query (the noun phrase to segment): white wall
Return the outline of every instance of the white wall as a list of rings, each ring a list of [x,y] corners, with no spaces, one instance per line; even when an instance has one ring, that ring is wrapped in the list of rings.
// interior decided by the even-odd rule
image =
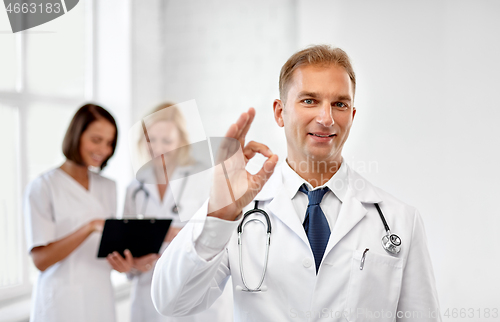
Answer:
[[[123,207],[126,187],[132,179],[128,142],[128,131],[131,125],[132,73],[131,50],[132,46],[131,23],[131,2],[121,0],[109,0],[107,1],[94,1],[94,33],[95,37],[94,60],[95,67],[94,74],[94,100],[112,113],[117,123],[119,132],[119,139],[115,153],[103,173],[117,182],[118,215],[121,216]]]
[[[481,309],[498,307],[500,300],[499,284],[500,259],[498,255],[500,216],[497,208],[498,184],[500,177],[498,144],[495,139],[499,136],[500,104],[498,93],[500,82],[500,42],[498,37],[500,2],[490,1],[300,1],[298,8],[299,38],[298,45],[302,47],[314,43],[329,43],[345,49],[352,56],[358,76],[358,88],[355,105],[358,109],[350,138],[344,151],[346,159],[355,163],[371,161],[378,163],[378,168],[363,174],[376,184],[420,210],[426,226],[430,250],[434,265],[442,312],[449,308]],[[480,321],[476,310],[474,321]]]
[[[132,92],[131,90],[133,112],[132,115],[132,124],[138,121],[143,117],[158,104],[162,101],[163,87],[163,56],[164,58],[163,30],[164,16],[162,8],[167,2],[163,0],[142,0],[131,2],[131,39],[132,43],[131,50],[132,76]]]
[[[273,1],[222,1],[218,0],[198,1],[169,2],[165,7],[164,31],[165,54],[164,69],[165,80],[164,97],[180,102],[195,98],[208,136],[223,136],[230,122],[234,122],[242,111],[252,106],[257,109],[256,123],[260,126],[251,129],[250,136],[253,140],[266,141],[269,136],[280,135],[281,130],[275,126],[272,114],[272,103],[278,94],[278,78],[281,65],[295,48],[294,23],[295,8],[294,1],[281,0]],[[285,153],[283,141],[271,141],[269,143],[275,152]]]
[[[494,139],[500,132],[496,124],[500,118],[499,100],[496,93],[500,83],[499,42],[498,38],[500,3],[493,1],[321,1],[315,0],[238,2],[217,0],[191,1],[163,2],[164,18],[157,25],[164,31],[161,63],[163,76],[152,72],[150,81],[164,84],[163,92],[157,97],[180,102],[196,98],[207,135],[222,135],[241,112],[251,106],[257,108],[257,118],[247,138],[268,144],[283,159],[286,153],[283,131],[274,124],[272,116],[272,100],[278,96],[277,86],[279,70],[288,57],[297,50],[311,44],[328,43],[345,49],[353,60],[358,79],[356,105],[358,110],[344,156],[352,166],[379,186],[420,210],[426,226],[443,315],[448,309],[476,309],[473,321],[480,321],[477,310],[497,307],[500,302],[500,291],[490,285],[500,285],[500,260],[495,247],[499,244],[498,230],[500,223],[495,201],[500,172],[496,166],[500,151]],[[139,116],[152,107],[137,102],[133,112]],[[153,53],[149,66],[156,64]]]

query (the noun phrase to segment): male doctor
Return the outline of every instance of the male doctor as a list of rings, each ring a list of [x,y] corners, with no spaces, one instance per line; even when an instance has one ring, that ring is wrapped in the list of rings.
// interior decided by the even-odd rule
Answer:
[[[255,116],[255,109],[249,109],[227,130],[226,137],[239,140],[245,163],[258,152],[267,158],[261,170],[253,176],[245,171],[244,179],[227,178],[227,185],[238,193],[230,194],[233,201],[224,207],[220,206],[226,192],[215,179],[209,199],[176,238],[157,263],[154,273],[152,289],[153,302],[160,313],[171,316],[189,315],[207,309],[222,292],[228,278],[232,276],[235,321],[440,321],[437,293],[422,220],[416,209],[403,203],[370,183],[350,168],[341,155],[355,115],[354,99],[356,80],[349,58],[341,49],[322,45],[308,48],[292,55],[282,68],[279,81],[280,99],[276,99],[273,106],[276,123],[284,129],[287,142],[287,159],[276,167],[278,159],[265,145],[255,142],[245,143],[245,137]],[[256,213],[247,218],[239,249],[237,229],[246,211],[256,207],[268,213],[272,229],[266,270],[266,218]],[[381,240],[387,234],[378,206],[391,230],[400,237],[399,252],[390,252],[383,247]],[[226,168],[237,167],[237,162],[228,162]],[[225,169],[225,175],[238,172]],[[265,274],[261,287],[260,282],[264,270]]]

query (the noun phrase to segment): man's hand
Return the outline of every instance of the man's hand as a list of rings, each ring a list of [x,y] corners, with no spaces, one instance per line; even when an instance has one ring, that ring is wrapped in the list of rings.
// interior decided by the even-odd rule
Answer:
[[[278,159],[277,155],[274,155],[266,145],[252,141],[245,145],[245,138],[252,123],[255,116],[255,110],[251,107],[248,112],[242,113],[236,123],[232,124],[225,135],[226,138],[238,140],[239,144],[238,151],[233,154],[234,147],[230,147],[230,142],[226,145],[222,144],[217,154],[222,166],[216,166],[208,207],[208,215],[220,218],[226,220],[234,220],[241,212],[244,207],[250,203],[261,190],[274,171]],[[254,157],[257,152],[268,158],[258,173],[252,175],[245,170],[246,165],[250,159]],[[224,156],[230,156],[227,160]]]

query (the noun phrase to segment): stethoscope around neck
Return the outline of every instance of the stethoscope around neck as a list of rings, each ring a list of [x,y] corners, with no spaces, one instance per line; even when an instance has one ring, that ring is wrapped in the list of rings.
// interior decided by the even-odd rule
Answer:
[[[137,206],[136,202],[137,194],[142,191],[144,194],[144,199],[142,203],[141,211],[139,215],[144,217],[146,211],[150,196],[150,195],[149,191],[145,188],[145,184],[143,181],[139,181],[139,186],[133,191],[132,196],[134,207],[133,209],[137,210],[136,206]],[[188,180],[189,172],[185,172],[183,175],[183,182],[181,186],[180,192],[178,197],[177,200],[180,201],[184,192],[187,180]],[[180,208],[176,203],[172,207],[171,211],[176,215],[178,215]]]
[[[270,219],[267,213],[262,209],[258,209],[258,202],[256,199],[254,209],[249,210],[245,213],[242,220],[238,226],[237,230],[238,236],[239,263],[241,277],[244,287],[240,290],[248,292],[260,292],[265,290],[261,289],[267,270],[269,254],[269,250],[271,233],[271,224]],[[249,287],[246,281],[243,268],[242,257],[242,236],[245,226],[251,222],[258,222],[267,227],[267,235],[265,257],[264,265],[259,283],[258,283],[257,287],[253,288]],[[245,221],[247,217],[255,214],[260,214],[264,216],[266,223],[259,219],[255,218]]]
[[[243,216],[242,220],[238,226],[237,230],[238,240],[239,263],[241,279],[245,287],[237,286],[236,289],[246,292],[258,292],[265,291],[267,288],[261,284],[263,284],[267,270],[268,263],[271,232],[271,224],[269,216],[266,211],[258,208],[258,202],[256,199],[254,208],[246,212]],[[242,241],[242,236],[246,225],[251,222],[257,222],[263,225],[267,230],[266,250],[265,252],[264,265],[258,285],[255,287],[249,287],[245,278],[242,260],[242,254],[243,250]],[[383,248],[388,252],[396,256],[401,250],[401,240],[399,236],[395,234],[392,234],[378,203],[374,204],[383,223],[386,233],[381,240]],[[266,222],[256,218],[246,220],[249,215],[260,215],[264,216]]]

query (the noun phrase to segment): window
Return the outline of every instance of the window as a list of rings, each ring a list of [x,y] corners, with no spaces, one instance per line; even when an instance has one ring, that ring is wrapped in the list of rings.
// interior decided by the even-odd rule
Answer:
[[[19,134],[17,125],[19,116],[17,108],[5,105],[0,105],[0,151],[2,151],[2,158],[0,158],[0,176],[2,180],[0,187],[0,258],[7,259],[1,261],[0,268],[0,288],[12,288],[23,284],[23,281],[26,277],[23,267],[22,244],[22,228],[16,214],[19,214],[19,166],[18,162],[19,158]]]
[[[0,233],[0,301],[15,296],[29,293],[37,272],[28,256],[25,244],[22,209],[23,194],[27,183],[45,171],[62,163],[64,159],[61,150],[61,146],[65,131],[74,112],[86,100],[91,99],[92,77],[92,26],[89,22],[91,18],[92,1],[80,1],[75,8],[58,18],[40,26],[14,34],[11,33],[9,21],[5,10],[0,10],[0,147],[1,155],[0,162]]]

